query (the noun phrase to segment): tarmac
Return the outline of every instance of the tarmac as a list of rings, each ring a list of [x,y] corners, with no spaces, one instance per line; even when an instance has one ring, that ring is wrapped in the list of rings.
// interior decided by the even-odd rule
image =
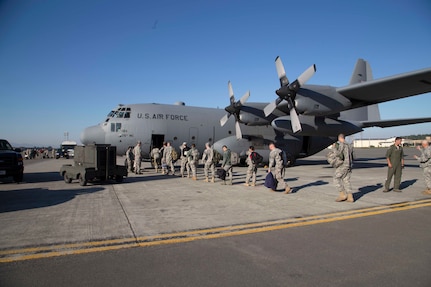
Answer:
[[[330,214],[425,200],[427,203],[431,198],[421,193],[425,188],[422,171],[413,155],[419,153],[413,149],[405,149],[405,165],[402,178],[402,192],[382,192],[387,170],[385,155],[386,149],[357,149],[351,181],[354,192],[355,203],[334,202],[338,194],[332,180],[334,169],[327,164],[324,151],[305,159],[298,160],[296,166],[286,169],[285,179],[294,192],[285,195],[282,190],[274,192],[263,186],[266,168],[259,168],[257,187],[244,187],[246,167],[233,167],[233,185],[222,185],[218,178],[215,183],[204,183],[203,168],[198,168],[198,181],[180,177],[156,173],[146,161],[142,165],[145,169],[141,175],[131,174],[122,183],[108,182],[89,184],[83,187],[76,180],[67,185],[59,174],[60,166],[73,163],[73,159],[45,159],[25,161],[24,182],[17,184],[8,179],[0,183],[0,260],[11,257],[19,259],[26,249],[73,244],[111,244],[116,241],[138,241],[141,237],[156,241],[158,236],[174,237],[192,231],[227,227],[258,223],[263,224],[283,220],[322,216]],[[117,163],[124,163],[124,157],[118,157]]]

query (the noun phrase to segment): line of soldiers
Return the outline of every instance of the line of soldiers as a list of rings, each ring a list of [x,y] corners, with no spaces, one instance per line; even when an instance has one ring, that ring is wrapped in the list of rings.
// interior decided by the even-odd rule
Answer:
[[[200,153],[193,143],[189,149],[185,141],[180,147],[180,153],[179,157],[170,142],[164,142],[162,148],[153,148],[150,154],[156,173],[161,166],[161,173],[175,175],[174,161],[181,159],[180,176],[197,180],[196,171],[200,158],[204,164],[204,181],[214,183],[216,174],[215,169],[216,165],[222,160],[221,167],[218,171],[222,171],[223,175],[218,175],[222,180],[222,184],[232,185],[233,172],[232,154],[228,146],[222,146],[223,154],[221,155],[212,147],[210,143],[206,143],[201,159]],[[336,202],[354,202],[350,180],[352,172],[353,160],[353,152],[351,147],[345,140],[345,134],[339,134],[337,142],[332,146],[332,151],[328,157],[328,161],[335,169],[333,178],[334,184],[339,193]],[[400,187],[402,171],[404,164],[404,155],[401,143],[402,137],[397,137],[394,144],[387,151],[386,156],[388,167],[388,173],[383,192],[389,192],[389,185],[394,177],[394,192],[401,192]],[[284,180],[284,170],[287,162],[284,151],[276,147],[274,143],[269,143],[270,148],[268,173],[271,172],[277,185],[283,185],[284,193],[292,193],[291,189]],[[423,169],[426,186],[425,195],[431,195],[431,148],[427,141],[422,141],[422,147],[416,147],[421,152],[420,156],[414,156],[419,162]],[[245,186],[255,186],[257,169],[263,158],[250,145],[247,155],[246,162],[248,166]],[[134,158],[134,173],[140,174],[141,153],[140,142],[134,148],[130,147],[126,154],[130,173],[132,164],[132,155]]]
[[[151,150],[150,154],[155,171],[166,175],[170,174],[175,175],[174,161],[180,160],[180,176],[190,178],[197,181],[197,166],[200,159],[204,166],[204,182],[214,183],[216,174],[216,165],[221,161],[221,168],[217,170],[223,174],[217,174],[222,180],[221,184],[226,185],[232,185],[233,175],[233,165],[238,162],[231,162],[235,156],[226,145],[222,147],[223,155],[215,150],[210,143],[206,143],[205,148],[200,158],[200,153],[193,143],[190,148],[185,141],[180,147],[180,153],[178,157],[176,150],[172,147],[170,142],[164,142],[161,148],[156,147]],[[268,173],[271,171],[277,183],[281,183],[285,193],[291,193],[291,188],[284,182],[284,169],[286,162],[286,158],[282,156],[284,152],[280,149],[276,148],[274,143],[269,144],[270,153]],[[256,186],[256,179],[257,168],[264,158],[255,151],[253,146],[250,146],[247,155],[246,162],[248,166],[246,178],[245,186]],[[142,171],[140,165],[142,157],[141,146],[141,142],[138,140],[136,147],[129,147],[126,153],[126,159],[129,172],[134,172],[139,175]]]

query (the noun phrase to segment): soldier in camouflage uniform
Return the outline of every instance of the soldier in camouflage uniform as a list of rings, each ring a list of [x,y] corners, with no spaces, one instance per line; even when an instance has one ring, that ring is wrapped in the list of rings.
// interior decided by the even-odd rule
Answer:
[[[400,187],[402,173],[402,169],[404,166],[404,155],[402,145],[401,143],[403,138],[399,137],[395,137],[395,143],[387,150],[386,157],[388,165],[388,171],[387,178],[385,184],[385,188],[383,192],[389,192],[389,186],[393,176],[394,178],[394,187],[393,191],[397,192],[401,192]]]
[[[281,181],[283,185],[283,190],[284,188],[286,194],[291,192],[292,191],[290,187],[285,183],[283,174],[284,168],[284,161],[282,156],[283,152],[280,148],[276,148],[274,142],[269,145],[270,152],[269,159],[269,165],[268,172],[272,172],[272,173],[277,181],[278,185]],[[272,171],[271,168],[275,165],[274,169]]]
[[[197,180],[196,172],[197,166],[199,160],[200,154],[195,144],[192,144],[191,148],[188,152],[187,150],[188,161],[188,165],[192,172],[192,180]]]
[[[258,163],[253,160],[253,155],[257,153],[254,150],[254,146],[250,146],[248,151],[247,154],[246,162],[248,166],[247,170],[246,179],[245,183],[243,184],[246,186],[250,186],[249,181],[250,183],[250,178],[252,181],[251,186],[255,186],[256,184],[256,179],[257,167]]]
[[[226,177],[229,173],[229,180],[227,183],[227,184],[232,185],[233,176],[232,172],[231,153],[230,148],[229,150],[225,144],[222,148],[223,150],[223,156],[222,163],[221,167],[226,171]],[[226,178],[225,178],[221,184],[224,185],[226,184]]]
[[[187,145],[186,141],[185,143],[184,141],[183,143],[180,147],[180,157],[181,161],[180,174],[181,177],[185,177],[184,172],[185,169],[187,172],[187,178],[191,177],[190,176],[190,167],[188,163],[189,157],[188,159],[187,153],[190,149]]]
[[[215,164],[213,160],[214,151],[210,143],[206,143],[206,148],[204,152],[203,153],[202,160],[204,164],[204,166],[205,182],[209,182],[209,170],[211,170],[211,175],[212,177],[211,182],[214,183],[215,181]]]
[[[174,167],[172,154],[173,148],[170,142],[167,142],[166,146],[163,150],[163,156],[162,160],[165,164],[166,162],[166,175],[170,174],[169,173],[169,166],[171,169],[172,175],[175,175],[175,169]],[[165,174],[165,170],[163,168],[162,174]]]
[[[134,148],[133,152],[134,156],[134,168],[135,174],[140,174],[141,172],[141,162],[142,158],[141,143],[139,140]]]
[[[345,141],[345,135],[341,133],[338,137],[338,143],[333,145],[335,156],[339,157],[343,162],[340,166],[336,168],[333,179],[334,183],[336,187],[339,192],[339,195],[335,202],[340,202],[345,201],[350,202],[354,202],[350,180],[352,171],[352,158],[351,147]]]
[[[431,148],[429,145],[428,141],[424,140],[423,142],[422,140],[422,149],[419,145],[417,148],[421,153],[421,156],[414,156],[420,163],[420,167],[423,168],[424,179],[425,181],[426,186],[426,190],[422,192],[425,195],[431,195]]]

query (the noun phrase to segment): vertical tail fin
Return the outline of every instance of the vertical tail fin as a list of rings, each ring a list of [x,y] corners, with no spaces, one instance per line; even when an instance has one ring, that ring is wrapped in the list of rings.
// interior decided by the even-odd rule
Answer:
[[[380,120],[380,114],[378,104],[368,106],[350,110],[341,113],[340,117],[347,120],[360,121],[376,121]],[[370,66],[368,62],[362,59],[358,59],[351,77],[350,81],[350,85],[360,83],[366,81],[372,80],[373,78],[372,71]]]
[[[350,85],[366,81],[372,80],[373,78],[371,68],[368,62],[362,59],[358,59],[356,64],[352,75],[350,81]]]

